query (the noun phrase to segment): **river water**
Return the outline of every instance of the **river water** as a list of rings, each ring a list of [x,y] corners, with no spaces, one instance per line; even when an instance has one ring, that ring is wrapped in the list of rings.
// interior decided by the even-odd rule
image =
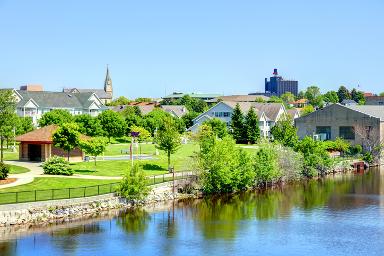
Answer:
[[[225,196],[200,200],[192,200],[175,203],[164,209],[155,211],[139,210],[115,213],[107,217],[52,226],[40,229],[8,229],[0,230],[0,255],[149,255],[309,255],[384,255],[384,176],[377,169],[364,174],[342,175],[322,180],[287,186],[263,192],[248,192],[232,196]]]

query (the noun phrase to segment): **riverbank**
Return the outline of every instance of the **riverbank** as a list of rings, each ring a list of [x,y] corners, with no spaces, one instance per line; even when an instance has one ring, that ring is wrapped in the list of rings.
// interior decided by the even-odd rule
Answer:
[[[168,182],[152,186],[152,190],[145,200],[139,201],[131,201],[112,194],[108,194],[90,197],[58,200],[36,202],[5,205],[0,205],[0,226],[28,225],[44,225],[58,222],[65,222],[83,218],[87,216],[91,218],[103,212],[114,209],[132,209],[138,207],[147,206],[162,202],[195,197],[193,194],[178,193],[177,190],[183,188],[195,180],[193,179],[175,180],[175,193],[173,193],[173,182]]]

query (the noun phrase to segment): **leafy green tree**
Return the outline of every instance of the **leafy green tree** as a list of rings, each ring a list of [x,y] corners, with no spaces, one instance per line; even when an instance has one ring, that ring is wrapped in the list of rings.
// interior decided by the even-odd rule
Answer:
[[[379,96],[384,97],[384,92],[381,92],[379,95]]]
[[[305,93],[305,96],[308,100],[311,105],[316,106],[321,106],[323,101],[322,94],[321,96],[320,88],[316,86],[311,86],[309,87],[308,87]]]
[[[295,101],[295,97],[294,94],[291,93],[291,92],[287,92],[283,94],[282,94],[280,98],[286,103],[292,102]]]
[[[351,99],[360,104],[365,104],[365,100],[364,93],[361,91],[359,91],[354,88],[353,88],[351,92]]]
[[[160,128],[162,125],[164,120],[168,118],[172,118],[172,116],[168,113],[160,109],[156,108],[155,109],[143,117],[143,121],[141,126],[147,130],[151,132],[152,135],[154,135],[156,130]]]
[[[256,97],[255,100],[255,102],[261,103],[265,103],[266,101],[265,102],[264,98],[260,97]]]
[[[107,143],[106,139],[102,137],[92,137],[94,138],[80,140],[79,145],[80,143],[80,147],[85,153],[90,155],[94,157],[94,164],[96,167],[96,162],[97,156],[99,156],[104,153],[105,149],[106,149]]]
[[[79,128],[79,132],[86,135],[94,137],[97,136],[101,136],[103,133],[102,127],[99,119],[88,114],[80,114],[82,115],[78,115],[74,116],[74,122],[78,124]]]
[[[156,149],[157,148],[166,152],[168,160],[168,169],[170,169],[171,161],[171,154],[174,154],[179,148],[181,144],[181,138],[179,133],[176,127],[175,126],[175,122],[173,118],[169,117],[164,120],[163,124],[158,131],[155,138],[156,145]]]
[[[257,183],[265,183],[273,181],[278,178],[280,174],[278,166],[278,158],[276,153],[271,146],[267,146],[259,148],[254,158],[254,166],[256,178]]]
[[[70,113],[69,111],[61,109],[55,109],[43,114],[39,120],[39,126],[42,127],[54,124],[60,125],[64,123],[68,123],[73,121],[73,117]]]
[[[228,131],[226,123],[217,118],[212,118],[214,119],[207,120],[202,123],[204,124],[211,127],[212,132],[219,138],[223,138],[228,135]]]
[[[9,137],[9,135],[12,131],[14,127],[15,116],[16,106],[16,101],[14,96],[12,90],[0,90],[0,161],[3,162],[3,160],[4,140]]]
[[[270,103],[283,103],[283,100],[280,98],[276,96],[271,96],[268,101]]]
[[[100,122],[103,132],[105,135],[109,139],[109,143],[112,137],[117,138],[124,136],[127,129],[127,125],[125,121],[120,114],[117,113],[111,110],[107,110],[99,114],[97,118]]]
[[[141,200],[145,198],[149,193],[150,189],[147,185],[147,179],[144,172],[142,168],[141,168],[136,164],[131,168],[129,172],[125,174],[117,190],[119,195],[124,197],[129,200]]]
[[[305,97],[305,91],[300,91],[297,96],[296,98],[297,100],[302,99],[306,98]]]
[[[132,126],[131,129],[132,132],[138,132],[139,134],[139,138],[138,136],[139,141],[147,141],[151,139],[151,133],[142,127],[138,126]]]
[[[231,120],[231,132],[237,144],[238,143],[244,143],[246,140],[246,136],[244,126],[244,117],[239,104],[236,104],[236,105],[233,112]]]
[[[336,91],[328,91],[327,93],[323,95],[323,100],[328,103],[338,103],[339,101],[338,95]]]
[[[293,125],[293,121],[287,114],[286,116],[277,122],[271,129],[271,136],[272,134],[274,140],[280,142],[282,145],[290,147],[294,147],[296,144],[298,140],[297,132],[297,128]]]
[[[67,152],[67,159],[69,162],[70,151],[79,146],[80,138],[79,128],[77,124],[73,123],[63,123],[53,135],[52,137],[54,146],[62,149]]]
[[[199,114],[199,113],[192,111],[190,112],[189,112],[183,116],[182,115],[182,120],[183,120],[186,127],[187,128],[191,127],[192,125],[193,127],[193,119],[197,117]]]
[[[24,134],[33,130],[34,130],[35,126],[34,128],[33,122],[31,117],[19,117],[18,120],[16,127],[16,135],[19,135]]]
[[[150,98],[142,97],[138,97],[140,98],[136,98],[135,101],[138,102],[150,102],[154,101]]]
[[[204,147],[206,151],[201,151],[198,158],[198,165],[202,172],[202,184],[204,192],[209,194],[218,193],[226,193],[235,191],[250,187],[253,185],[254,177],[253,169],[249,155],[245,152],[237,147],[234,140],[228,136],[220,140],[210,137],[209,140],[213,139],[213,141],[209,147]],[[202,140],[206,144],[206,140]]]
[[[308,105],[304,107],[301,111],[301,116],[304,116],[309,114],[315,111],[314,107],[312,105]]]
[[[351,99],[351,95],[348,89],[344,86],[340,86],[340,87],[337,92],[338,97],[339,99],[339,103],[340,103],[344,100],[345,100]]]
[[[255,144],[260,138],[259,118],[258,117],[254,109],[254,107],[251,107],[247,114],[245,118],[244,125],[246,132],[246,138],[247,142],[251,144]]]
[[[123,96],[121,96],[117,98],[111,102],[106,105],[111,106],[113,106],[126,105],[130,103],[132,101],[127,98]]]

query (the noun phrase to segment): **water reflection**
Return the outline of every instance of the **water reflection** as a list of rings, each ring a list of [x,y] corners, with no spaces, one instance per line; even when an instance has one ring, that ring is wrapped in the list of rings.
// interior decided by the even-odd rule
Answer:
[[[371,241],[380,241],[384,236],[384,221],[379,218],[384,209],[382,196],[384,193],[383,174],[376,170],[363,175],[340,175],[319,180],[312,180],[305,182],[263,191],[255,191],[217,197],[205,198],[201,200],[191,200],[175,203],[165,211],[157,212],[148,212],[142,209],[124,211],[109,220],[83,224],[68,228],[62,228],[38,235],[0,243],[0,255],[48,255],[41,252],[45,245],[45,252],[55,255],[60,252],[70,255],[119,255],[129,251],[139,255],[159,254],[164,255],[195,255],[210,254],[214,249],[217,254],[234,254],[245,248],[251,248],[252,255],[262,252],[266,249],[278,255],[286,251],[279,251],[276,244],[289,250],[301,249],[297,254],[304,253],[318,255],[344,255],[346,246],[352,252],[384,249],[379,245],[371,245]],[[307,243],[317,248],[317,251],[307,247]],[[260,248],[256,246],[249,247],[250,244],[261,244]],[[34,238],[33,246],[27,242]],[[357,234],[361,239],[355,241]],[[27,254],[25,248],[30,250]]]

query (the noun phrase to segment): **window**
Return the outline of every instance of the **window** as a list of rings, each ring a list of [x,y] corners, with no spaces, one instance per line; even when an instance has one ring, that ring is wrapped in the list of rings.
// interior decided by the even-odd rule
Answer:
[[[317,126],[316,129],[316,134],[325,134],[325,140],[330,140],[331,138],[331,127],[329,126]]]
[[[225,117],[229,117],[230,115],[230,113],[228,112],[224,112],[223,116]]]
[[[340,126],[339,129],[339,137],[345,139],[350,140],[354,140],[355,138],[355,134],[354,127],[352,126]]]

